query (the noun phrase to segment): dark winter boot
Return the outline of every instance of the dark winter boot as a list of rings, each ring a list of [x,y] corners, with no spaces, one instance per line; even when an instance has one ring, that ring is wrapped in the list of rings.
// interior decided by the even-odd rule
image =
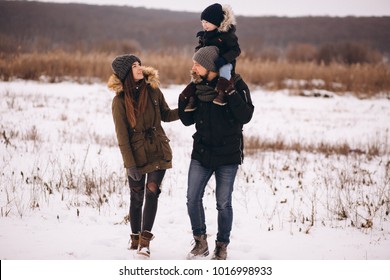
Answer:
[[[194,96],[190,96],[192,97],[189,97],[189,101],[187,105],[184,110],[184,112],[191,112],[196,110],[197,108],[196,102],[196,98]]]
[[[225,93],[221,91],[219,91],[218,94],[213,101],[213,103],[221,106],[225,106],[227,104],[226,100]]]
[[[212,260],[226,260],[227,256],[227,243],[221,242],[216,241],[216,245],[213,256],[212,255]]]
[[[150,257],[150,251],[149,246],[150,242],[153,238],[154,237],[152,233],[148,231],[143,231],[140,237],[139,242],[137,253],[138,254],[148,257]]]
[[[202,234],[204,235],[194,236],[195,245],[189,254],[187,255],[187,259],[192,259],[198,257],[205,257],[209,255],[208,245],[207,240],[207,236],[206,234]]]
[[[218,105],[223,106],[227,104],[226,97],[226,95],[229,95],[235,92],[235,90],[233,82],[226,79],[222,77],[220,77],[217,82],[216,89],[216,90],[218,94],[214,100],[212,102]]]
[[[130,240],[129,244],[130,242],[129,250],[136,250],[138,249],[139,241],[139,234],[135,234],[133,232],[130,236]]]

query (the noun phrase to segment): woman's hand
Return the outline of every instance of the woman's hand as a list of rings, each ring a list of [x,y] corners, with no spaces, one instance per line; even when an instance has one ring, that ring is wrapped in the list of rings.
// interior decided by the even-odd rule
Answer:
[[[136,167],[131,167],[133,168],[127,168],[127,174],[132,180],[136,181],[140,181],[142,177],[142,175],[138,170]]]

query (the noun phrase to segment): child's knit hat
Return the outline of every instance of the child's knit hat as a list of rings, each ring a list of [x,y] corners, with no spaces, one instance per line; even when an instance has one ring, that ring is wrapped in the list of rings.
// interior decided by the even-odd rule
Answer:
[[[208,6],[201,14],[201,20],[205,20],[219,27],[224,19],[224,12],[222,8],[222,5],[218,3],[215,3],[215,4]]]

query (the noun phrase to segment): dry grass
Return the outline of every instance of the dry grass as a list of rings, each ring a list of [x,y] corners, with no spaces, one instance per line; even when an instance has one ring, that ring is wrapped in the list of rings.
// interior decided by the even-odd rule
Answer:
[[[258,59],[254,60],[245,59],[238,62],[237,71],[251,83],[261,85],[271,89],[280,89],[284,88],[299,89],[323,89],[336,92],[352,92],[360,96],[368,95],[369,96],[381,93],[388,93],[390,89],[390,67],[385,64],[360,64],[350,65],[333,63],[329,65],[319,65],[313,62],[299,62],[295,63],[279,61],[277,62],[271,61],[269,62]],[[287,80],[300,81],[305,81],[305,82],[285,84]],[[318,80],[322,81],[319,85]]]
[[[379,94],[390,96],[390,66],[382,63],[372,64],[356,64],[350,65],[334,63],[329,65],[322,65],[312,62],[265,61],[260,58],[252,57],[243,55],[237,62],[237,72],[241,74],[247,83],[264,87],[271,90],[283,89],[287,88],[296,90],[315,89],[322,89],[340,93],[351,92],[361,97],[368,97]],[[38,80],[42,79],[52,82],[57,82],[70,79],[80,82],[106,81],[111,73],[111,61],[118,54],[102,53],[84,53],[80,52],[70,53],[62,51],[57,51],[44,54],[40,53],[30,53],[11,56],[0,56],[0,79],[7,80],[18,78],[32,80]],[[192,62],[191,58],[192,54],[188,51],[172,50],[167,52],[137,53],[144,65],[152,66],[159,70],[162,85],[177,84],[186,84],[189,80],[189,72]]]
[[[388,155],[390,151],[390,147],[387,146],[387,141],[384,141],[382,144],[376,141],[359,147],[352,147],[348,142],[343,142],[335,144],[331,144],[323,142],[317,143],[304,143],[301,141],[287,141],[281,137],[272,140],[266,139],[262,139],[259,137],[247,137],[245,140],[245,149],[247,154],[254,154],[263,151],[275,151],[273,152],[285,151],[289,152],[292,151],[300,153],[305,152],[317,154],[323,154],[327,156],[332,155],[365,155],[369,157]]]
[[[30,53],[17,55],[10,57],[2,57],[0,60],[0,77],[4,80],[8,80],[15,77],[17,78],[29,80],[38,80],[44,78],[51,82],[59,82],[70,78],[80,82],[90,81],[95,78],[100,78],[105,77],[109,74],[110,68],[111,57],[97,53],[92,53],[88,54],[79,52],[71,53],[60,51],[45,54],[35,53]]]

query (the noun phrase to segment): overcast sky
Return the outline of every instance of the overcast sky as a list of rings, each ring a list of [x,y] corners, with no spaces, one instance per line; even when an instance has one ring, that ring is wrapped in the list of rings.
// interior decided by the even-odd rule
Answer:
[[[390,16],[390,0],[233,0],[219,1],[193,0],[189,1],[171,0],[164,1],[158,0],[84,0],[39,0],[43,2],[73,2],[90,4],[109,5],[125,5],[137,7],[156,8],[160,8],[178,11],[183,11],[200,12],[209,5],[217,2],[223,4],[230,4],[236,15],[257,16],[273,15],[280,16],[351,16]]]

